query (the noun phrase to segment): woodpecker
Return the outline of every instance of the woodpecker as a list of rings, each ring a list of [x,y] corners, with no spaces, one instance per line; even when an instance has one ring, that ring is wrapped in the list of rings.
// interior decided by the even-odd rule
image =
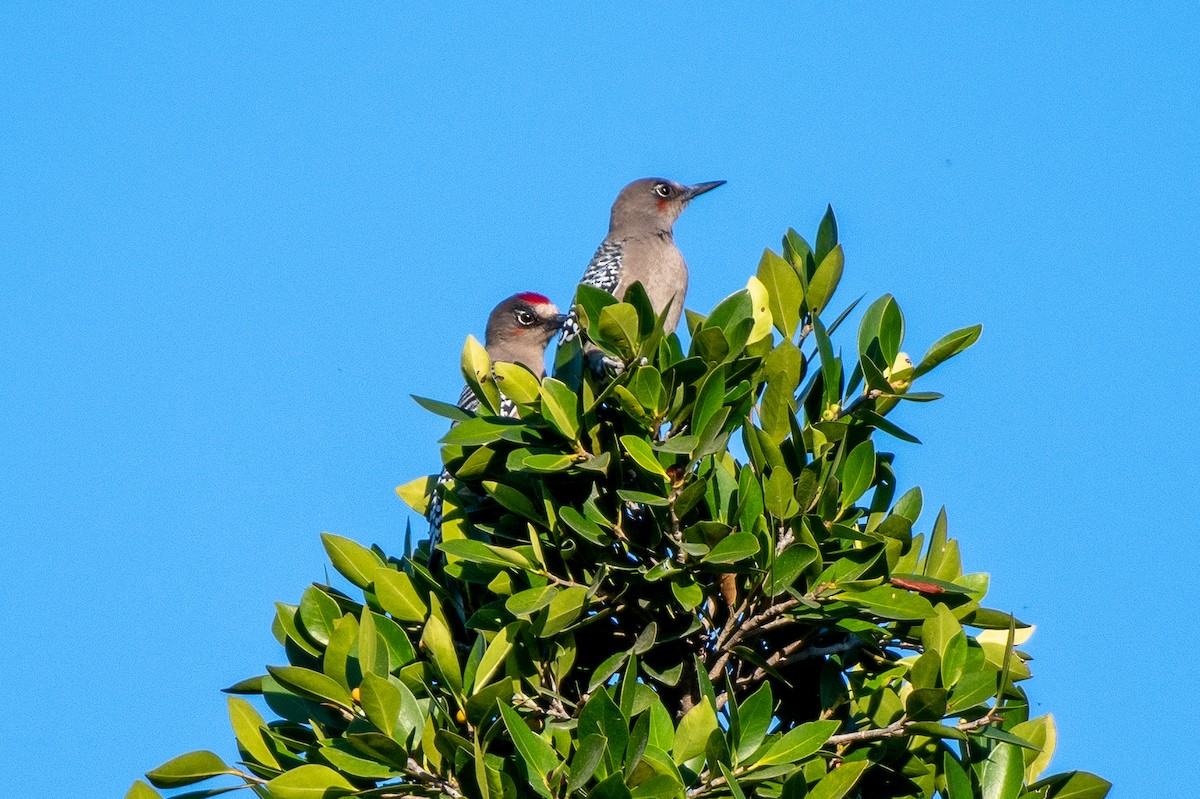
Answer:
[[[541,379],[545,373],[545,351],[548,343],[568,319],[546,296],[533,292],[523,292],[507,298],[494,308],[489,317],[485,333],[485,348],[492,363],[509,362],[525,366]],[[440,540],[442,513],[442,491],[451,478],[450,472],[443,470],[433,494],[427,516],[430,523],[430,548],[431,556]],[[463,390],[457,404],[461,409],[474,413],[479,409],[480,401],[468,384]],[[517,417],[516,404],[501,394],[501,416]]]
[[[725,183],[717,181],[686,185],[660,178],[643,178],[630,183],[620,191],[611,209],[609,232],[598,248],[579,283],[611,292],[617,299],[622,299],[628,287],[635,282],[641,282],[656,313],[661,313],[670,301],[671,306],[665,321],[665,332],[673,332],[682,313],[688,282],[687,266],[673,239],[673,224],[691,200]],[[566,343],[579,335],[580,329],[574,307],[564,327],[560,343]]]

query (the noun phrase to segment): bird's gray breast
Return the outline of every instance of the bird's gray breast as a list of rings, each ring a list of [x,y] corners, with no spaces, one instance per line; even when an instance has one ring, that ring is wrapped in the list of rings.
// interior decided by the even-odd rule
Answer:
[[[624,247],[621,281],[616,294],[620,298],[633,282],[640,281],[645,289],[653,307],[659,314],[669,301],[672,307],[665,323],[667,332],[673,331],[681,315],[688,285],[687,267],[682,254],[671,239],[657,236],[625,240]]]

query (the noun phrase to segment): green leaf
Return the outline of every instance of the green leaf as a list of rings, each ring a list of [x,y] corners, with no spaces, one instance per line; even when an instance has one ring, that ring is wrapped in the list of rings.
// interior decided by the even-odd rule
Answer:
[[[495,378],[502,394],[517,403],[523,405],[532,404],[539,396],[541,392],[541,386],[537,376],[522,364],[507,362],[497,362],[493,367]]]
[[[354,786],[339,773],[325,766],[317,764],[306,764],[285,772],[267,782],[265,787],[272,799],[332,799],[354,793]]]
[[[971,786],[970,778],[962,764],[949,752],[944,752],[943,765],[947,786],[948,799],[974,799],[975,796]]]
[[[1020,749],[1010,744],[999,743],[991,751],[982,767],[980,780],[983,799],[1015,799],[1021,794],[1024,765]]]
[[[237,773],[212,751],[201,750],[191,752],[177,757],[146,773],[147,778],[156,788],[175,788],[195,783],[219,775]]]
[[[739,708],[740,733],[736,744],[736,756],[739,761],[744,760],[757,750],[765,739],[774,713],[774,705],[769,683],[764,682],[757,691],[742,703]]]
[[[607,690],[601,689],[593,693],[580,712],[577,733],[579,738],[583,739],[593,734],[599,734],[607,739],[610,771],[616,768],[627,747],[629,738],[628,725],[630,721],[623,716]]]
[[[622,773],[614,773],[602,781],[591,790],[588,795],[588,799],[631,799],[632,795],[625,784]]]
[[[267,669],[270,674],[282,687],[303,698],[318,702],[326,702],[350,709],[353,703],[349,692],[332,678],[322,673],[296,666],[268,666]]]
[[[808,292],[806,298],[810,309],[814,315],[825,309],[826,305],[833,295],[843,274],[844,262],[844,254],[840,245],[836,245],[821,261],[809,282]]]
[[[838,598],[851,603],[863,605],[871,613],[884,618],[905,621],[916,621],[926,619],[936,615],[930,601],[919,595],[888,585],[883,585],[863,591],[847,592],[838,595]]]
[[[382,559],[372,551],[347,538],[326,532],[321,534],[322,542],[334,568],[350,582],[358,588],[367,588],[374,578],[375,570],[384,565]]]
[[[520,621],[507,624],[490,642],[478,666],[474,682],[475,690],[487,685],[499,669],[504,663],[505,659],[512,650],[518,632],[526,623]]]
[[[266,723],[250,703],[239,697],[231,696],[227,698],[228,711],[231,725],[238,743],[248,756],[257,763],[275,769],[281,768],[273,748],[268,744],[264,734]]]
[[[931,371],[936,366],[973,345],[978,340],[983,326],[977,324],[972,326],[955,331],[939,339],[929,350],[913,370],[913,379]]]
[[[161,795],[142,780],[136,780],[131,786],[124,799],[162,799]]]
[[[502,703],[497,703],[505,725],[530,778],[530,784],[541,796],[550,797],[551,793],[547,775],[558,766],[559,760],[552,747],[546,741],[529,729],[525,722],[513,709]]]
[[[406,573],[384,567],[376,570],[373,579],[374,589],[381,607],[395,618],[405,622],[423,622],[428,614],[428,606],[418,593],[411,578]]]
[[[1044,788],[1049,788],[1048,799],[1104,799],[1112,787],[1110,782],[1088,772],[1078,771],[1073,771],[1052,776],[1035,783],[1029,787],[1030,792]]]
[[[841,508],[844,511],[855,503],[868,489],[874,480],[876,469],[875,449],[873,444],[869,439],[854,447],[844,462],[839,476],[842,483]]]
[[[820,748],[838,728],[839,721],[817,721],[799,725],[786,733],[772,745],[757,762],[760,767],[784,763],[795,763],[805,759],[816,753]]]
[[[310,586],[304,590],[298,610],[299,621],[310,638],[322,647],[327,645],[335,623],[342,615],[336,602],[316,586]]]
[[[594,775],[603,757],[607,742],[604,736],[594,732],[584,738],[571,762],[568,781],[568,792],[572,793],[583,787]]]
[[[639,330],[639,322],[636,310],[631,304],[619,303],[602,309],[599,317],[598,330],[601,344],[607,344],[626,358],[632,357],[636,352],[640,343]]]
[[[702,432],[722,407],[726,393],[726,386],[725,382],[726,368],[722,365],[712,370],[705,379],[699,391],[691,417],[691,430]]]
[[[540,525],[544,525],[546,521],[531,500],[522,492],[508,485],[494,481],[483,480],[481,484],[485,491],[506,509]]]
[[[434,667],[451,691],[457,696],[462,694],[462,675],[453,638],[444,621],[436,615],[431,615],[426,623],[421,640],[423,646],[429,654]]]
[[[472,418],[472,414],[453,404],[414,395],[410,395],[413,400],[422,407],[437,415],[451,420],[456,422],[466,420]]]
[[[548,605],[557,594],[559,589],[550,585],[532,588],[515,593],[505,601],[505,608],[515,616],[527,616],[537,612]]]
[[[1049,764],[1056,748],[1057,740],[1057,730],[1052,714],[1045,715],[1019,723],[1012,727],[1011,732],[1037,746],[1040,751],[1024,750],[1023,755],[1025,770],[1025,781],[1035,782]]]
[[[385,735],[393,738],[401,707],[401,695],[399,689],[386,679],[371,673],[364,674],[360,690],[361,705],[369,721]]]
[[[756,536],[750,533],[738,532],[727,536],[717,543],[709,553],[702,558],[702,563],[713,564],[728,564],[738,562],[754,555],[759,551],[760,545]]]
[[[826,256],[838,243],[838,232],[836,220],[831,205],[827,209],[819,225],[814,254],[815,259],[818,263],[823,261]]]
[[[571,441],[577,441],[580,428],[579,399],[576,393],[564,383],[552,377],[545,377],[542,382],[542,410],[544,415],[562,436]]]
[[[803,291],[798,277],[790,265],[769,249],[764,251],[756,275],[768,291],[769,307],[774,325],[788,339],[792,338],[799,324],[801,307],[804,298]]]
[[[456,539],[439,543],[439,548],[447,554],[468,562],[484,566],[504,568],[533,569],[537,567],[526,556],[514,549],[487,544],[473,539]]]
[[[687,712],[681,720],[676,732],[673,759],[676,764],[681,764],[705,752],[709,735],[718,728],[715,710],[706,697]]]
[[[659,476],[665,479],[667,475],[665,468],[661,465],[650,444],[639,436],[626,434],[620,437],[621,445],[638,466],[645,472]]]
[[[847,795],[862,775],[871,766],[871,761],[852,761],[845,762],[833,769],[815,785],[808,795],[808,799],[841,799]]]
[[[581,586],[571,586],[560,591],[554,596],[549,604],[547,615],[538,632],[538,636],[543,638],[552,636],[565,629],[577,620],[585,607],[587,600],[587,589]]]

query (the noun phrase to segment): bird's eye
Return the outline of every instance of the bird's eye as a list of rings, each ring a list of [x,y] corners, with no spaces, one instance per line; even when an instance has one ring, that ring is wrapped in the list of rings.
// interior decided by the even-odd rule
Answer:
[[[660,183],[655,185],[654,191],[659,197],[666,198],[670,197],[672,193],[671,187],[668,184]]]
[[[534,325],[536,321],[534,315],[527,311],[523,310],[518,310],[515,315],[518,324],[525,327],[530,327]]]

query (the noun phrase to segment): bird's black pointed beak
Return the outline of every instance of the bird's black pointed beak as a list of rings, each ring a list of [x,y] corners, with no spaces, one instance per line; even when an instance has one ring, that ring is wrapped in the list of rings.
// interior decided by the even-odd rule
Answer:
[[[701,183],[685,187],[683,194],[684,201],[689,201],[694,198],[727,183],[724,180]]]
[[[553,331],[561,329],[565,324],[569,318],[569,314],[559,314],[552,316],[546,323],[547,328]]]

